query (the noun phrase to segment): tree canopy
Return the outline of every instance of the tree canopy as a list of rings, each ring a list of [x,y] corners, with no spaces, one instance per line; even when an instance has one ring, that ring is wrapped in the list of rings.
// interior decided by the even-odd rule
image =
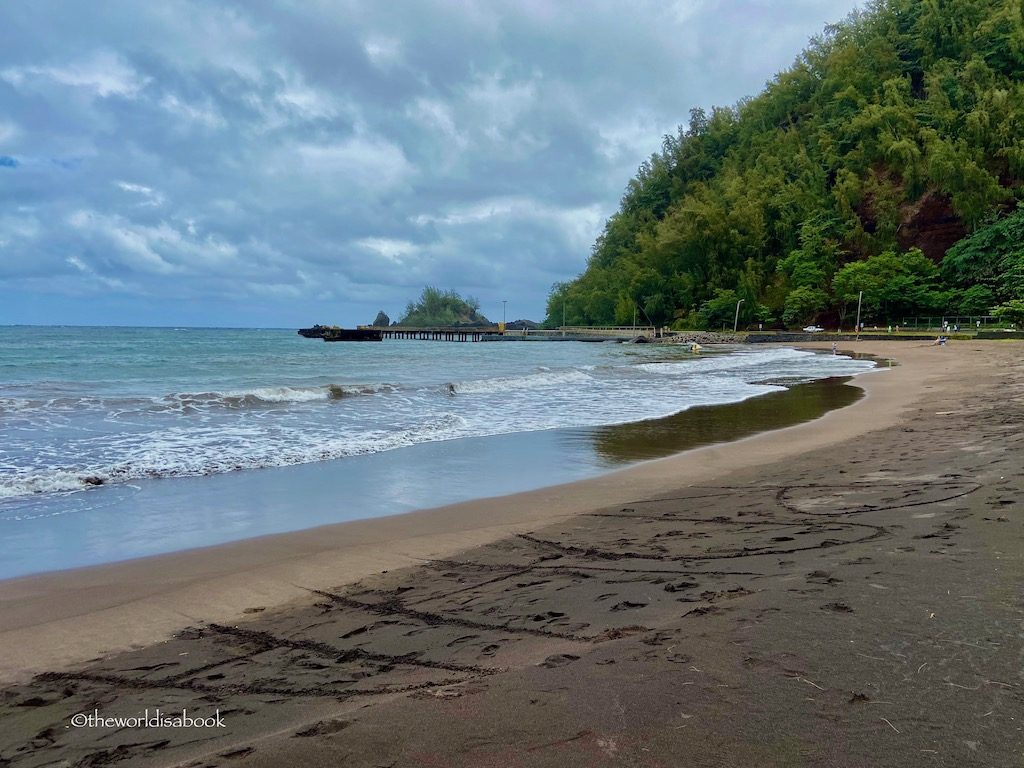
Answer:
[[[399,321],[399,325],[421,327],[445,327],[483,325],[490,325],[490,321],[478,312],[480,306],[479,301],[468,295],[465,299],[453,290],[444,291],[429,286],[424,288],[418,300],[408,303],[404,315]]]
[[[949,249],[942,263],[942,275],[949,285],[962,290],[961,299],[966,301],[968,296],[987,295],[1000,302],[1024,299],[1024,205],[1009,215],[995,217],[984,226]]]
[[[661,150],[643,162],[593,247],[585,272],[578,279],[553,286],[548,302],[548,322],[575,324],[627,324],[638,309],[655,324],[719,325],[730,293],[740,305],[740,322],[841,320],[862,289],[873,321],[914,313],[977,310],[1019,298],[1024,276],[1019,250],[1010,253],[1024,231],[1022,214],[1004,216],[1024,194],[1024,36],[1021,0],[876,0],[812,40],[790,68],[776,76],[760,94],[732,106],[692,110],[687,125],[663,139]],[[1006,245],[995,256],[984,238]]]

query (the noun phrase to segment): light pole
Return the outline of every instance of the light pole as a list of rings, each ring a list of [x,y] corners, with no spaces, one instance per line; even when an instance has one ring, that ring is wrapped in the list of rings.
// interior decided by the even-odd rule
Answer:
[[[859,292],[858,304],[857,317],[855,331],[857,339],[859,340],[860,327],[861,307],[863,294],[863,290]]]
[[[503,320],[502,325],[503,331],[506,324],[506,308],[507,300],[502,300],[503,308]]]
[[[741,303],[744,303],[745,299],[741,299],[736,303],[736,308],[734,320],[734,334],[738,328],[738,317]]]

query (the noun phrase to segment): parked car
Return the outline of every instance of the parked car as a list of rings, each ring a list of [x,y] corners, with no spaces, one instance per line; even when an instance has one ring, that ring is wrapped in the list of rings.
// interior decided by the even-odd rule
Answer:
[[[816,325],[810,325],[803,328],[803,331],[809,333],[816,333],[821,332],[825,330],[824,328]]]

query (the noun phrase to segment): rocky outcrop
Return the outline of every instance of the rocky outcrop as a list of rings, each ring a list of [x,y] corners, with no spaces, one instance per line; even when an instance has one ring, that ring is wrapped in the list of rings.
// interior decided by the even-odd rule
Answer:
[[[905,250],[915,247],[920,249],[926,256],[937,263],[941,261],[948,249],[967,234],[966,228],[953,209],[948,197],[936,191],[929,191],[916,201],[903,207],[901,224],[897,234],[900,247]]]
[[[654,343],[671,344],[690,344],[695,342],[701,345],[712,344],[726,344],[743,343],[746,339],[746,334],[737,334],[706,331],[686,331],[677,332],[671,336],[653,339]]]

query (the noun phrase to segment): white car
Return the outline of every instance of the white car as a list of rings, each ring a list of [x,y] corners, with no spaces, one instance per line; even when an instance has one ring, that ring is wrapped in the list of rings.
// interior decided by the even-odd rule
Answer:
[[[809,333],[814,333],[823,332],[825,329],[822,327],[815,325],[810,325],[803,328],[803,331]]]

